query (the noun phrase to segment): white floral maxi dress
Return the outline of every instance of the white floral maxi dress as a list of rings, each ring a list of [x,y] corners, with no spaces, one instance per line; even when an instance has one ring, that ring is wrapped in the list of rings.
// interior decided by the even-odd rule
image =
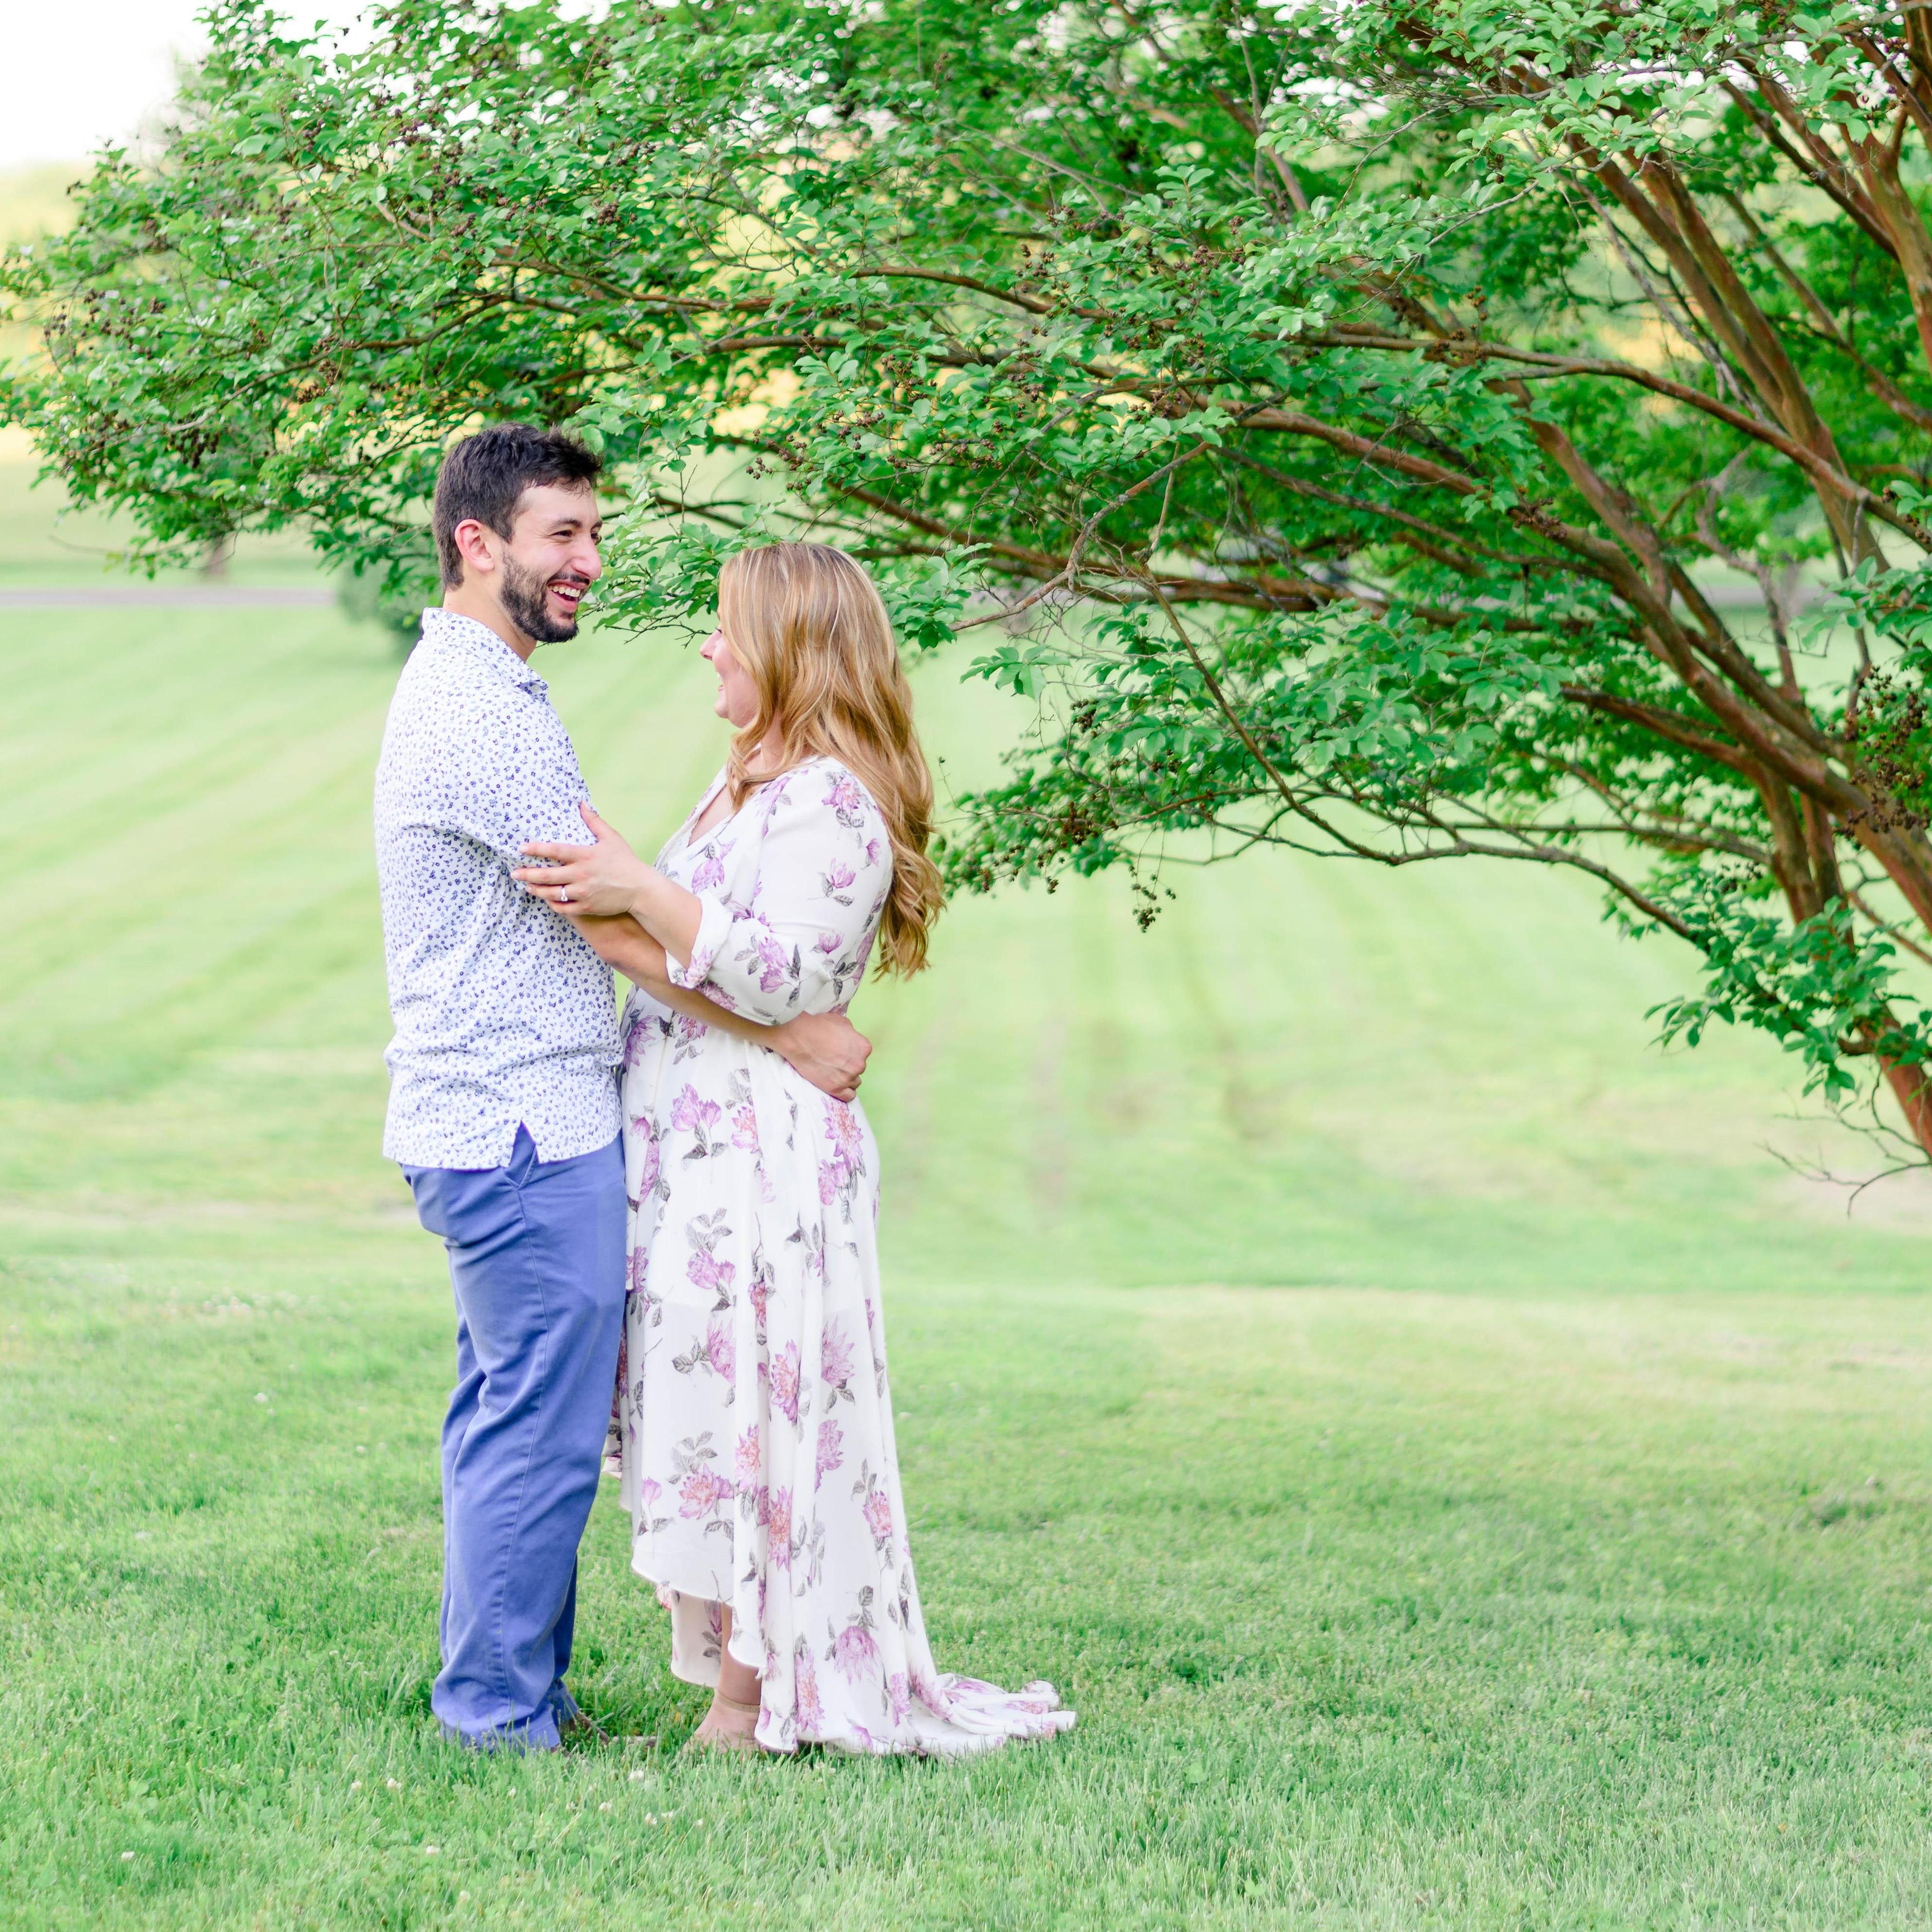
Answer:
[[[628,1295],[609,1461],[633,1520],[633,1568],[655,1585],[673,1620],[672,1670],[688,1682],[716,1684],[722,1603],[733,1609],[732,1654],[762,1675],[758,1741],[780,1751],[810,1742],[869,1753],[965,1754],[1070,1727],[1075,1719],[1043,1682],[1014,1693],[935,1670],[926,1639],[907,1540],[878,1299],[877,1148],[862,1113],[814,1090],[773,1053],[671,1012],[640,990],[626,1006],[622,1093],[631,1222]],[[704,904],[697,943],[676,980],[763,1022],[844,1008],[861,981],[892,877],[891,848],[878,806],[850,772],[823,758],[783,773],[694,845],[688,831],[717,794],[722,776],[657,862]]]

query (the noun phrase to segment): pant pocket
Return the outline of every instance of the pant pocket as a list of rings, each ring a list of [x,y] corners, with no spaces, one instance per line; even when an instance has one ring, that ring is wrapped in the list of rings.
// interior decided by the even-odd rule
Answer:
[[[522,1227],[524,1218],[519,1193],[505,1168],[478,1170],[429,1169],[411,1171],[409,1177],[416,1198],[419,1220],[424,1228],[456,1249],[491,1247]]]
[[[447,1240],[450,1231],[447,1182],[452,1178],[451,1170],[406,1168],[402,1171],[412,1196],[420,1225],[428,1232]]]

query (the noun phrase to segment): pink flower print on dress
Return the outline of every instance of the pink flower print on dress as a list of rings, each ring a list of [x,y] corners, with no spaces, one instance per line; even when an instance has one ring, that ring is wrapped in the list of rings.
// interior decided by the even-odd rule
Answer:
[[[778,988],[793,974],[793,960],[776,936],[767,932],[760,937],[756,945],[756,956],[761,970],[759,985],[760,992],[769,993]]]
[[[902,1724],[910,1712],[911,1698],[907,1677],[904,1672],[892,1672],[887,1678],[886,1687],[894,1724]]]
[[[760,1148],[755,1109],[748,1102],[735,1107],[732,1114],[731,1146],[755,1154],[760,1152]]]
[[[815,1461],[815,1476],[820,1479],[842,1466],[843,1453],[843,1435],[837,1422],[828,1418],[821,1422],[818,1432]]]
[[[853,1190],[863,1171],[862,1142],[856,1118],[848,1106],[830,1099],[825,1103],[825,1122],[834,1150],[831,1160],[819,1163],[819,1191],[820,1205],[829,1206]]]
[[[640,1478],[640,1501],[646,1510],[656,1502],[662,1493],[662,1485],[654,1478],[646,1476]]]
[[[848,772],[838,772],[832,776],[824,797],[824,802],[832,808],[839,822],[850,828],[856,828],[862,824],[866,800],[864,794],[856,779]]]
[[[622,1424],[622,1400],[628,1384],[628,1324],[627,1322],[620,1326],[618,1358],[612,1398],[611,1426],[621,1433]]]
[[[626,1014],[621,1037],[622,1064],[627,1070],[637,1065],[649,1046],[652,1029],[650,1018],[640,1012]]]
[[[713,1318],[708,1326],[705,1353],[712,1370],[726,1382],[732,1381],[735,1367],[735,1335],[729,1313]]]
[[[874,1638],[862,1622],[854,1622],[838,1634],[832,1645],[832,1662],[849,1682],[856,1682],[877,1670],[879,1654]]]
[[[701,1250],[691,1252],[686,1262],[687,1277],[695,1287],[721,1294],[728,1289],[735,1276],[736,1263],[728,1261],[719,1261]]]
[[[789,1569],[791,1555],[791,1495],[788,1490],[775,1489],[770,1492],[766,1512],[766,1526],[769,1543],[769,1563],[773,1569]]]
[[[865,848],[866,862],[868,868],[875,867],[879,862],[881,846],[877,838],[868,838]]]
[[[850,867],[836,860],[821,876],[821,887],[826,897],[842,904],[850,904],[849,888],[855,883],[856,874]]]
[[[715,890],[724,883],[725,874],[724,855],[728,848],[712,845],[706,848],[700,862],[691,876],[690,890],[698,893]]]
[[[693,1085],[687,1084],[674,1101],[670,1117],[672,1127],[677,1131],[692,1132],[698,1136],[700,1148],[706,1148],[710,1130],[721,1117],[722,1109],[718,1102],[701,1098]]]
[[[826,932],[820,934],[815,943],[815,950],[826,958],[835,957],[841,952],[844,944],[842,936],[835,932]]]
[[[826,1102],[826,1124],[828,1133],[840,1156],[855,1166],[862,1154],[862,1138],[857,1118],[849,1105],[828,1097]]]
[[[656,1189],[662,1169],[662,1156],[659,1142],[652,1124],[646,1118],[634,1118],[631,1124],[640,1147],[640,1170],[638,1186],[638,1198],[641,1200],[650,1196]]]
[[[754,1482],[761,1467],[760,1430],[754,1424],[738,1439],[735,1456],[735,1467],[740,1485]]]
[[[849,1378],[854,1365],[854,1346],[845,1336],[836,1319],[828,1322],[824,1332],[821,1354],[821,1379],[836,1388],[843,1385]]]
[[[893,1516],[889,1498],[884,1490],[874,1490],[866,1498],[862,1512],[874,1538],[882,1548],[889,1544],[893,1532]]]
[[[770,1360],[766,1372],[772,1406],[794,1425],[798,1421],[800,1369],[798,1346],[789,1342]]]
[[[701,1126],[707,1126],[717,1119],[720,1111],[716,1103],[703,1100],[693,1085],[687,1082],[674,1100],[670,1114],[673,1127],[680,1131],[693,1131]]]
[[[717,1472],[702,1467],[692,1470],[680,1487],[681,1517],[692,1520],[712,1512],[720,1503],[734,1494],[732,1483]]]
[[[801,1645],[795,1659],[794,1679],[795,1700],[799,1722],[808,1730],[815,1730],[822,1721],[822,1711],[814,1666],[809,1651]]]

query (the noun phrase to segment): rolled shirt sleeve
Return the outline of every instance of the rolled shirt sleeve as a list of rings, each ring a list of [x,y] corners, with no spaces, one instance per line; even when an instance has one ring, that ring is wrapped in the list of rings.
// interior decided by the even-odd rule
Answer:
[[[801,1014],[841,1010],[857,988],[892,878],[891,849],[882,813],[854,776],[830,761],[818,760],[785,773],[766,787],[752,806],[759,850],[748,898],[735,899],[726,889],[699,892],[700,922],[688,963],[668,962],[674,983],[704,993],[746,1016],[774,1025]]]

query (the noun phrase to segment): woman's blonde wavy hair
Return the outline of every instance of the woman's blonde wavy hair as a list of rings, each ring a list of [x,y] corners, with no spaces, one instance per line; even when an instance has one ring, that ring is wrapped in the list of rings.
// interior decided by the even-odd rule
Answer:
[[[758,692],[758,714],[733,739],[728,767],[734,807],[754,787],[813,756],[829,756],[848,768],[863,784],[884,814],[891,842],[894,875],[878,932],[879,971],[909,976],[926,966],[928,930],[944,903],[940,873],[927,854],[933,808],[933,782],[914,729],[911,698],[882,598],[866,572],[844,551],[819,544],[775,543],[738,552],[722,567],[718,589],[719,626]],[[754,765],[760,745],[782,748],[782,765]]]

